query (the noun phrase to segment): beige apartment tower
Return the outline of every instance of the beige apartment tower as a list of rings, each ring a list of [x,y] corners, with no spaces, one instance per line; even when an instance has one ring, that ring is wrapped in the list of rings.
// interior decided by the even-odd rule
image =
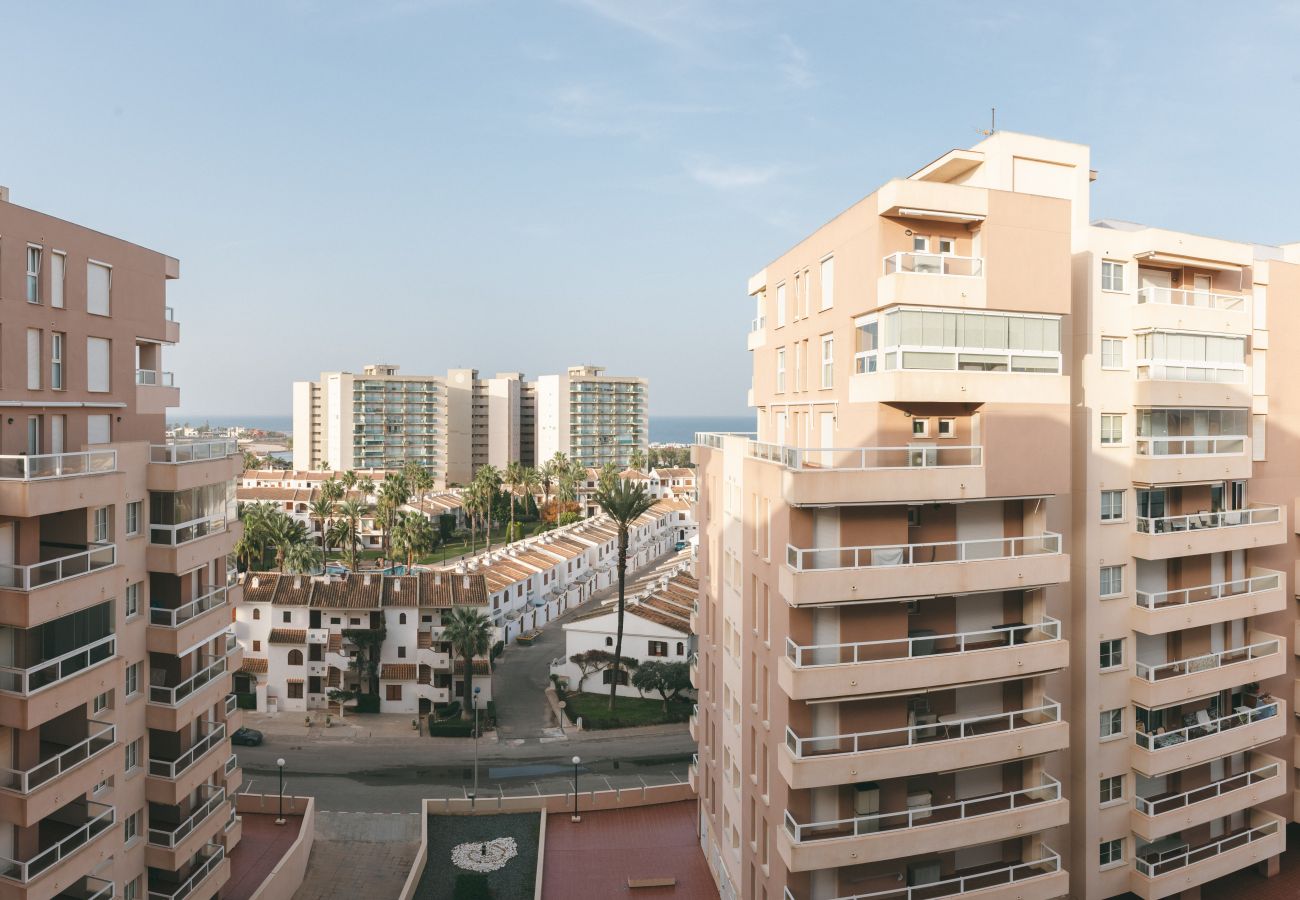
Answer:
[[[239,536],[233,485],[242,460],[234,441],[165,442],[165,410],[178,404],[178,392],[163,360],[180,335],[166,296],[166,283],[180,274],[176,259],[10,203],[0,189],[0,309],[4,309],[0,377],[0,691],[0,898],[212,898],[230,876],[227,855],[241,837],[232,799],[242,777],[229,740],[242,716],[230,691],[230,672],[240,664],[231,624],[234,546]]]
[[[1296,570],[1290,511],[1300,490],[1300,418],[1281,386],[1297,384],[1300,324],[1300,246],[1262,247],[1089,217],[1090,161],[1086,146],[999,131],[970,150],[955,150],[859,201],[751,278],[754,434],[697,437],[700,598],[695,616],[698,756],[690,773],[699,790],[702,842],[724,897],[796,900],[914,900],[969,895],[1000,900],[1196,896],[1202,885],[1243,870],[1274,874],[1297,803],[1293,778],[1296,620],[1286,579]]]

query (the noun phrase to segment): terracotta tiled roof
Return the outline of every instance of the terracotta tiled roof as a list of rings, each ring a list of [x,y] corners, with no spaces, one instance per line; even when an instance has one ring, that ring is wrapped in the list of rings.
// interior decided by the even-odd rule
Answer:
[[[314,608],[359,610],[378,609],[382,606],[450,608],[454,606],[488,606],[488,590],[482,573],[462,575],[449,571],[432,572],[418,571],[415,575],[399,576],[360,573],[329,576],[286,575],[276,573],[249,573],[244,576],[244,603],[271,603],[278,606],[309,606]]]
[[[419,576],[393,576],[385,577],[382,596],[382,604],[386,607],[415,607],[419,605]]]
[[[476,657],[473,661],[473,675],[487,675],[491,674],[491,669],[488,660]],[[457,658],[454,664],[454,671],[459,674],[463,674],[464,670],[464,662],[463,658]]]
[[[381,667],[380,680],[413,681],[417,678],[417,666],[412,663],[384,663]]]
[[[266,674],[269,670],[268,660],[263,658],[249,657],[246,656],[243,661],[241,667],[237,670],[237,674]]]
[[[691,634],[689,623],[675,616],[648,607],[643,604],[633,604],[626,608],[627,614],[639,617],[679,632],[683,634]]]
[[[307,635],[306,629],[273,628],[270,632],[268,640],[270,644],[305,644]]]
[[[376,573],[371,575],[354,573],[330,578],[315,583],[310,603],[311,606],[327,609],[380,609],[381,599],[383,576]]]
[[[450,570],[420,573],[420,607],[450,608],[454,606],[488,606],[488,590],[484,575],[480,573],[458,574]]]

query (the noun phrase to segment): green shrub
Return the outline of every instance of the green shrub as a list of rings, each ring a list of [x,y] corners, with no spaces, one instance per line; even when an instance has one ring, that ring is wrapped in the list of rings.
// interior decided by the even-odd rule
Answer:
[[[473,737],[473,721],[463,721],[459,719],[449,719],[442,721],[429,723],[428,729],[430,737]]]
[[[242,692],[236,694],[238,708],[248,710],[255,710],[257,701],[256,694],[252,692]]]
[[[493,896],[486,874],[466,872],[457,874],[453,891],[453,900],[492,900]]]
[[[458,717],[461,709],[461,705],[459,701],[452,701],[452,702],[435,707],[435,717],[437,720],[448,719]]]
[[[356,703],[355,712],[360,713],[378,713],[380,710],[380,697],[376,694],[361,694],[356,697]]]
[[[492,646],[490,654],[490,658],[493,662],[499,657],[504,650],[506,645],[504,641],[497,641]]]

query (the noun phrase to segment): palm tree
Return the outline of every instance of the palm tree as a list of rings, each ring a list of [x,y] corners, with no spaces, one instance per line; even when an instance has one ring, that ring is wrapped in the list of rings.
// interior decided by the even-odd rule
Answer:
[[[646,456],[640,447],[633,449],[630,455],[630,467],[639,471],[644,471],[646,467]]]
[[[533,499],[534,507],[536,507],[536,495],[540,489],[541,483],[540,473],[537,469],[530,467],[524,467],[522,471],[521,481],[520,483],[525,493],[525,496]],[[525,504],[525,513],[527,513],[527,508]]]
[[[408,483],[404,475],[398,474],[386,478],[380,487],[376,507],[376,516],[383,533],[382,557],[388,559],[391,540],[390,533],[402,506],[410,500],[410,491]]]
[[[282,571],[289,573],[316,574],[322,570],[324,558],[321,549],[309,542],[305,541],[291,545],[285,552]]]
[[[322,483],[320,490],[321,499],[337,502],[343,499],[345,492],[345,487],[340,481],[335,478],[331,478]]]
[[[432,521],[422,514],[411,510],[400,513],[394,524],[392,535],[392,552],[404,559],[408,574],[416,557],[426,555],[434,549],[437,536]]]
[[[619,477],[620,471],[617,465],[613,462],[607,462],[600,469],[597,481],[599,488],[603,490],[608,490],[612,488]]]
[[[502,475],[500,470],[492,465],[488,464],[481,467],[474,476],[474,483],[480,491],[480,511],[484,518],[484,528],[486,540],[485,550],[490,553],[491,539],[492,515],[502,483]]]
[[[353,534],[351,527],[347,519],[341,517],[333,520],[329,527],[328,538],[330,543],[344,553],[346,559],[351,560],[354,552],[354,545],[348,544]],[[353,546],[350,551],[349,546]]]
[[[363,495],[363,501],[368,502],[370,497],[375,493],[375,483],[372,477],[365,475],[358,479],[356,485],[357,490]]]
[[[259,502],[240,505],[239,515],[243,522],[244,531],[235,549],[237,560],[243,562],[246,571],[254,570],[254,562],[260,569],[267,544],[267,525],[270,515],[276,511],[269,503]]]
[[[345,491],[350,492],[357,485],[358,477],[354,470],[348,470],[340,477]]]
[[[556,468],[553,461],[548,460],[537,470],[538,482],[540,488],[543,493],[544,502],[543,505],[548,505],[552,485],[555,481],[557,476]]]
[[[642,484],[618,479],[616,483],[609,491],[601,487],[595,494],[595,499],[603,511],[617,525],[618,537],[617,571],[618,577],[618,603],[614,660],[621,660],[624,624],[627,557],[629,531],[632,523],[651,508],[654,503]],[[617,671],[623,671],[617,664],[610,685],[609,710],[614,709],[618,683]]]
[[[434,486],[433,477],[425,467],[412,461],[405,466],[402,473],[406,480],[412,494],[418,499],[422,499]]]
[[[338,542],[339,546],[345,546],[350,568],[355,571],[357,566],[357,546],[359,535],[361,518],[368,512],[368,508],[358,501],[349,499],[339,504],[337,512],[344,527],[341,533],[342,541]]]
[[[514,540],[515,508],[516,492],[522,487],[524,468],[520,462],[512,461],[505,468],[503,477],[504,483],[509,493],[510,518],[507,534],[507,540]]]
[[[311,502],[308,508],[311,519],[317,523],[321,538],[322,550],[328,553],[327,530],[329,520],[333,518],[336,506],[335,501],[322,497]]]
[[[283,572],[287,553],[296,545],[310,542],[306,527],[302,522],[297,520],[280,510],[272,510],[263,524],[266,544],[275,549],[276,569]]]
[[[443,639],[450,643],[454,652],[463,661],[465,674],[464,681],[464,698],[461,711],[462,720],[472,717],[471,706],[473,699],[472,685],[474,657],[486,655],[489,650],[492,632],[489,619],[473,607],[455,606],[444,620]]]

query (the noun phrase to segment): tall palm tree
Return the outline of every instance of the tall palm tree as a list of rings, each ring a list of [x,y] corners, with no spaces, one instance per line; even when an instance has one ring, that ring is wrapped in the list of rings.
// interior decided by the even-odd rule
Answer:
[[[484,518],[484,528],[486,540],[485,550],[490,553],[491,541],[491,532],[493,512],[502,483],[502,474],[498,468],[489,464],[481,467],[475,475],[474,482],[481,493],[481,500],[480,511]]]
[[[314,574],[322,571],[324,558],[321,549],[309,542],[304,541],[292,545],[285,551],[282,571],[289,573]]]
[[[398,474],[386,478],[379,489],[376,507],[376,519],[383,533],[382,555],[384,559],[388,559],[391,542],[391,531],[402,506],[410,500],[410,488],[404,475]]]
[[[529,497],[533,498],[534,507],[536,507],[536,496],[540,489],[541,484],[541,480],[539,471],[532,467],[524,467],[522,472],[521,483],[526,498]],[[527,512],[527,506],[525,505],[525,515]]]
[[[359,536],[361,519],[368,511],[368,506],[355,500],[349,499],[339,504],[337,512],[341,521],[345,526],[341,536],[345,539],[340,545],[345,546],[350,568],[355,571],[357,567],[357,548]]]
[[[537,471],[539,486],[543,494],[543,506],[549,505],[549,500],[552,484],[555,483],[557,476],[556,468],[553,461],[547,460]]]
[[[268,522],[270,517],[276,510],[267,502],[240,504],[239,514],[244,526],[244,531],[235,549],[237,560],[243,563],[246,571],[261,567],[268,542],[267,537]]]
[[[345,491],[345,487],[340,481],[335,478],[331,478],[322,483],[320,490],[321,499],[337,502],[344,498]]]
[[[317,523],[321,538],[321,544],[324,552],[328,553],[327,530],[329,521],[334,517],[336,503],[332,500],[326,499],[322,496],[310,503],[308,509],[310,518]]]
[[[412,462],[406,465],[403,470],[403,475],[413,496],[418,499],[422,499],[434,487],[434,480],[428,469],[418,463]]]
[[[354,470],[349,469],[342,474],[341,481],[346,493],[349,492],[356,487],[358,480],[358,476]]]
[[[597,482],[600,489],[605,490],[612,489],[620,474],[618,466],[613,462],[607,462],[600,469]]]
[[[464,681],[464,698],[461,711],[462,720],[472,718],[471,705],[473,701],[472,683],[474,658],[488,654],[492,634],[490,620],[475,608],[457,605],[445,619],[443,638],[451,644],[454,652],[463,661],[465,674]]]
[[[358,478],[356,485],[357,490],[363,495],[363,501],[368,502],[370,497],[375,493],[375,482],[371,476],[366,475]]]
[[[264,526],[266,544],[275,550],[276,569],[283,572],[286,555],[295,545],[309,542],[306,526],[280,510],[273,510],[266,519]]]
[[[653,506],[654,501],[647,493],[643,484],[618,479],[610,490],[602,488],[597,491],[594,498],[604,512],[617,525],[618,537],[617,566],[618,594],[616,637],[614,652],[615,672],[610,685],[609,710],[614,709],[618,683],[618,672],[623,670],[617,662],[622,659],[628,541],[631,524]]]
[[[416,557],[426,555],[434,549],[436,538],[436,530],[432,522],[423,514],[407,510],[400,513],[395,522],[392,533],[392,553],[404,559],[408,574]]]
[[[639,447],[633,449],[630,455],[630,467],[639,471],[645,471],[646,465],[646,456],[644,451]]]
[[[515,509],[516,492],[522,488],[524,468],[518,461],[512,461],[506,467],[503,474],[504,484],[509,493],[509,500],[510,514],[507,540],[514,540]]]

